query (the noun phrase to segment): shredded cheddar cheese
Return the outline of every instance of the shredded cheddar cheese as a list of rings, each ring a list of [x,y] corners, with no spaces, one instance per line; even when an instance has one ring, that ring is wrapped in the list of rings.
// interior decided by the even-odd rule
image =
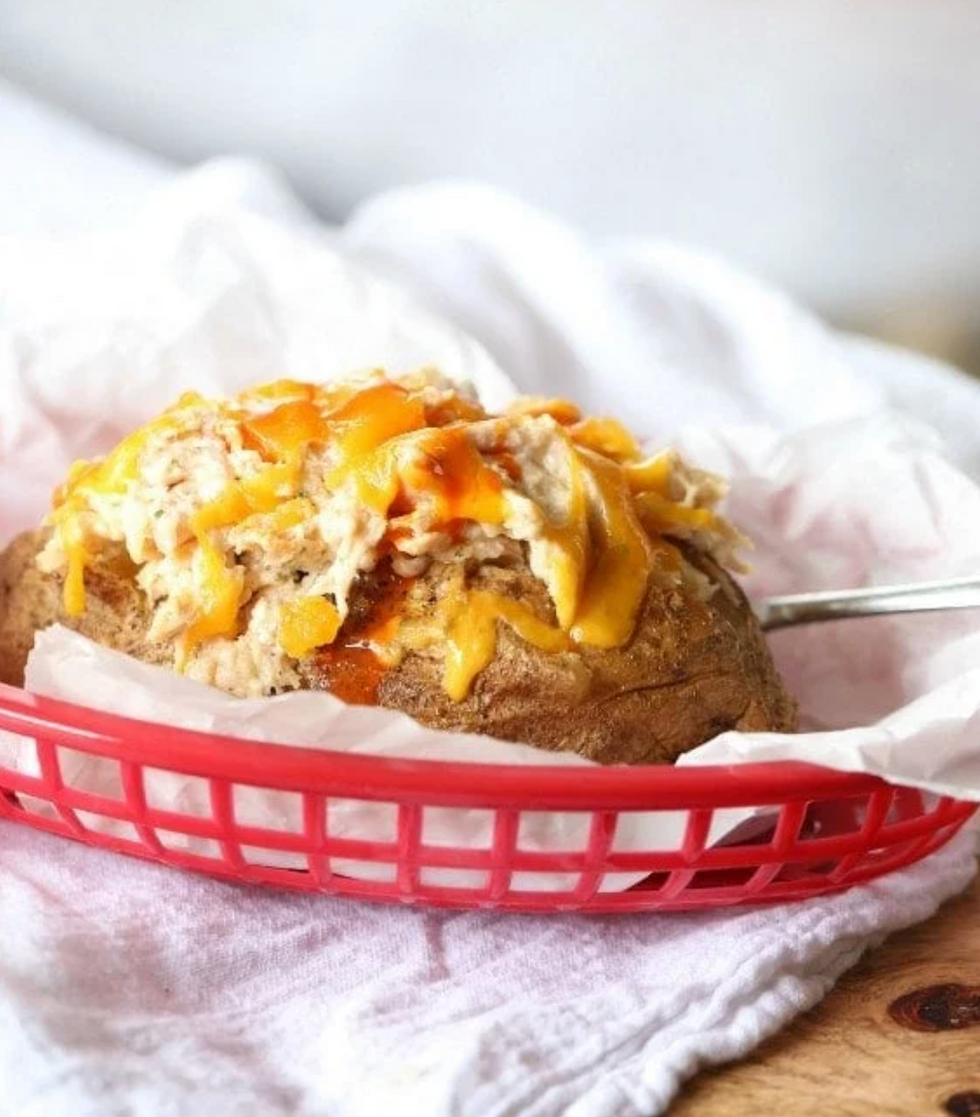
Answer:
[[[620,469],[615,463],[596,454],[588,455],[588,470],[597,492],[598,513],[592,539],[592,562],[570,631],[577,642],[607,648],[619,646],[627,642],[632,633],[641,603],[645,597],[652,565],[652,552],[650,542],[639,521]]]
[[[331,644],[339,631],[341,619],[335,607],[323,597],[307,597],[286,603],[282,611],[282,619],[279,631],[279,641],[288,654],[299,659],[317,648]]]
[[[447,644],[443,684],[447,694],[455,701],[460,701],[467,695],[473,680],[493,659],[496,649],[498,621],[505,623],[525,641],[542,650],[550,652],[569,651],[574,644],[567,633],[541,620],[525,605],[512,599],[484,591],[462,592],[450,601],[444,612],[447,619],[445,636]]]
[[[126,438],[101,462],[76,464],[54,498],[51,539],[39,560],[43,568],[62,572],[66,614],[77,618],[86,608],[86,572],[106,548],[124,548],[154,609],[152,638],[174,640],[177,669],[210,678],[215,656],[250,665],[235,692],[268,693],[274,674],[339,639],[355,580],[385,559],[411,565],[468,561],[500,535],[525,545],[531,570],[544,582],[554,612],[549,620],[517,601],[458,583],[424,626],[402,630],[398,616],[389,617],[372,642],[390,663],[412,647],[441,647],[446,693],[459,701],[494,657],[501,623],[536,648],[559,654],[583,645],[610,649],[630,641],[651,578],[679,579],[685,563],[670,539],[686,540],[732,565],[741,538],[716,512],[724,487],[713,476],[690,469],[670,450],[644,460],[635,438],[614,419],[584,417],[566,400],[520,399],[501,415],[487,415],[476,400],[433,372],[391,380],[380,373],[325,386],[283,379],[220,402],[189,393],[162,415]]]
[[[569,434],[580,445],[620,462],[634,461],[640,457],[640,452],[634,437],[615,419],[589,417],[573,424],[569,428]]]

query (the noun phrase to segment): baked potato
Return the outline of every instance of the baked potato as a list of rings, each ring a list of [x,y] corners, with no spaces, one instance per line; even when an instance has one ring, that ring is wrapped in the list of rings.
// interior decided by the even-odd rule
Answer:
[[[721,489],[709,475],[684,471],[674,459],[643,464],[619,425],[585,426],[568,404],[527,403],[518,422],[538,439],[522,458],[507,441],[506,457],[482,444],[482,458],[442,455],[428,442],[424,465],[447,492],[465,474],[464,496],[453,490],[453,514],[402,541],[415,509],[404,464],[384,512],[386,532],[359,556],[342,591],[326,589],[319,563],[337,565],[337,547],[323,560],[309,545],[312,530],[295,505],[313,499],[310,475],[258,509],[242,498],[242,515],[228,513],[227,488],[217,501],[188,500],[200,486],[201,464],[160,470],[162,498],[147,489],[136,496],[147,507],[148,533],[134,541],[131,512],[124,531],[108,528],[104,507],[134,496],[132,476],[120,487],[118,459],[107,471],[78,470],[58,499],[51,524],[18,537],[0,557],[0,681],[20,686],[35,632],[56,621],[146,662],[170,666],[234,693],[269,694],[300,688],[327,690],[347,701],[397,709],[431,727],[485,734],[550,750],[571,750],[601,763],[664,763],[727,729],[792,731],[797,707],[782,685],[750,606],[723,564],[741,538],[713,510]],[[519,476],[522,485],[546,455],[551,472],[567,446],[599,476],[592,508],[584,509],[577,539],[545,518],[535,534],[499,529],[490,498]],[[440,384],[426,395],[426,429],[465,433],[487,421],[481,409]],[[56,509],[67,507],[84,528],[84,608],[72,599],[71,537]],[[240,583],[232,625],[215,634],[213,603],[234,577]],[[216,571],[218,589],[210,589],[211,615],[194,603],[194,581]],[[189,506],[171,523],[172,551],[167,552],[165,499]],[[560,567],[564,557],[582,554],[583,539],[591,546],[590,568]],[[558,485],[547,475],[522,489],[550,497]],[[581,605],[605,568],[606,579],[590,610]],[[286,387],[271,398],[280,409],[300,391]],[[579,611],[570,613],[560,591],[571,585]],[[157,570],[163,561],[183,563],[177,576]],[[174,600],[190,604],[183,620],[174,621]],[[79,503],[79,476],[96,494]],[[641,478],[630,492],[621,478]],[[92,508],[104,518],[93,528]]]
[[[651,584],[632,640],[622,648],[546,653],[524,641],[506,626],[501,626],[496,655],[460,702],[448,697],[441,683],[440,657],[429,650],[411,652],[388,670],[364,644],[362,635],[391,605],[391,572],[366,575],[357,583],[349,617],[335,645],[303,658],[300,669],[303,686],[335,692],[345,700],[397,709],[434,728],[478,733],[548,749],[573,751],[601,763],[663,763],[728,729],[793,731],[797,708],[779,680],[757,621],[737,583],[708,557],[691,551],[688,558],[717,588],[708,598]],[[147,639],[152,612],[122,559],[93,566],[89,586],[91,602],[82,618],[70,618],[63,608],[61,579],[36,568],[46,531],[21,534],[0,557],[0,682],[20,686],[35,632],[57,621],[102,644],[154,664],[172,663],[173,647]],[[547,595],[519,552],[469,572],[470,584],[525,600],[546,620],[551,610]],[[401,612],[406,621],[429,615],[456,575],[450,566],[433,566],[404,592]]]

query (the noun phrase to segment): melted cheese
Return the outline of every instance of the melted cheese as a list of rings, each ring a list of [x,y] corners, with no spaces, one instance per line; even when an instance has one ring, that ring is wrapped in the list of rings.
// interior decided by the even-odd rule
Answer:
[[[437,521],[444,525],[460,519],[490,525],[497,525],[503,521],[505,509],[502,497],[503,482],[499,474],[489,467],[469,440],[465,428],[454,427],[431,432],[417,444],[423,456],[408,463],[403,472],[403,479],[413,491],[428,494],[433,499]]]
[[[473,591],[452,596],[443,611],[447,621],[445,628],[446,650],[443,683],[446,693],[456,702],[466,697],[477,674],[488,666],[496,653],[498,621],[507,624],[526,642],[542,650],[552,653],[571,649],[573,643],[565,632],[542,621],[525,605],[517,600],[483,591]]]
[[[244,588],[244,571],[238,567],[229,567],[223,554],[211,539],[210,532],[242,522],[253,515],[273,512],[280,513],[290,506],[296,511],[296,503],[291,499],[299,478],[299,462],[296,458],[283,464],[268,466],[253,477],[230,484],[218,499],[201,507],[191,519],[191,526],[199,546],[198,581],[200,592],[197,617],[186,630],[181,646],[181,663],[206,639],[235,634]]]
[[[627,642],[632,635],[641,605],[646,595],[652,566],[652,555],[650,542],[638,519],[625,481],[618,465],[596,454],[583,454],[583,459],[597,492],[598,514],[593,531],[592,564],[571,630],[572,637],[578,642],[604,648],[617,647]]]
[[[623,474],[631,492],[638,493],[652,491],[668,499],[671,480],[677,459],[673,452],[667,450],[644,462],[630,463],[623,465]]]
[[[329,484],[340,486],[350,479],[354,485],[360,502],[386,516],[400,494],[410,506],[424,493],[430,498],[437,523],[446,525],[456,520],[470,520],[486,524],[500,524],[504,518],[503,482],[499,474],[487,465],[468,439],[465,428],[455,427],[428,429],[393,438],[351,459],[328,476]]]
[[[566,399],[535,397],[523,397],[513,402],[508,408],[508,414],[535,417],[548,415],[561,425],[568,425],[577,422],[581,417],[581,410]]]
[[[640,457],[639,448],[632,434],[618,421],[607,417],[601,418],[589,417],[569,427],[569,434],[576,443],[619,462],[634,461]]]
[[[642,521],[648,532],[656,534],[667,533],[679,528],[710,530],[718,524],[718,517],[710,508],[692,507],[670,501],[655,491],[637,493],[636,504]]]
[[[301,658],[315,649],[332,643],[336,637],[342,620],[335,606],[322,597],[305,597],[287,603],[283,606],[278,638],[281,647],[292,657]]]
[[[242,393],[238,398],[239,402],[245,405],[283,399],[312,400],[316,398],[319,392],[318,386],[308,382],[303,382],[290,379],[282,379],[255,387]]]
[[[295,454],[298,449],[311,443],[324,441],[328,437],[329,427],[321,411],[310,398],[302,398],[283,403],[270,411],[247,420],[242,424],[243,434],[247,444],[253,444],[268,458],[282,460]]]
[[[205,535],[198,538],[200,549],[195,557],[198,570],[199,600],[197,617],[187,628],[179,644],[178,667],[182,666],[190,654],[205,640],[234,634],[238,626],[238,615],[244,588],[244,570],[238,566],[229,568],[223,555]]]
[[[67,566],[63,594],[64,609],[69,617],[76,618],[84,614],[86,604],[85,581],[85,571],[90,557],[82,544],[67,531],[61,531],[61,541],[67,557]]]
[[[427,423],[424,407],[421,401],[396,384],[385,382],[357,394],[329,415],[331,428],[343,461],[354,461],[384,443],[400,435],[424,428]]]
[[[362,503],[385,516],[398,493],[401,459],[418,441],[406,436],[427,426],[424,409],[419,401],[411,399],[401,387],[386,383],[359,393],[339,409],[332,417],[341,454],[340,463],[327,477],[328,484],[339,488],[350,478]]]
[[[447,694],[457,702],[466,696],[475,677],[493,660],[497,645],[497,621],[508,624],[524,641],[545,652],[567,651],[579,643],[606,648],[621,646],[631,638],[654,564],[670,572],[679,568],[680,554],[667,542],[650,540],[640,524],[621,471],[603,459],[575,454],[572,458],[570,513],[567,524],[549,529],[549,539],[555,544],[557,569],[555,605],[559,627],[548,625],[518,601],[483,591],[457,591],[450,594],[442,610],[447,648],[443,684]],[[585,476],[598,491],[600,517],[590,542],[585,505]]]
[[[353,485],[360,502],[380,514],[386,516],[398,493],[399,485],[400,457],[415,445],[416,439],[395,438],[342,464],[327,475],[327,483],[339,489],[349,480]]]
[[[52,513],[48,520],[55,527],[57,536],[66,556],[67,569],[63,591],[63,604],[68,617],[78,617],[84,613],[86,601],[85,586],[85,572],[91,558],[84,544],[81,518],[91,497],[122,496],[139,478],[140,459],[151,437],[178,427],[182,413],[201,401],[201,396],[189,392],[182,395],[174,406],[158,418],[124,438],[106,458],[99,462],[76,462],[71,466],[66,482],[54,491]]]

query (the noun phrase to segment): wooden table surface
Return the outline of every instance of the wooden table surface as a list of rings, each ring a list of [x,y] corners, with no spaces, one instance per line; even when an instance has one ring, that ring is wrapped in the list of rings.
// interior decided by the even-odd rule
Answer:
[[[767,1114],[805,1117],[961,1117],[980,1114],[980,882],[975,881],[963,895],[949,902],[932,920],[896,935],[864,958],[819,1005],[762,1046],[747,1060],[701,1074],[689,1083],[669,1117],[760,1117]]]

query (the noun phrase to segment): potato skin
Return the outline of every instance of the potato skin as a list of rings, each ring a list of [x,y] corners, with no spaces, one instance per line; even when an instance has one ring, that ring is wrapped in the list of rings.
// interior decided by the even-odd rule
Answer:
[[[505,623],[498,624],[497,656],[475,680],[469,696],[456,703],[442,690],[442,657],[433,651],[411,652],[377,680],[376,700],[380,705],[405,712],[429,727],[485,734],[550,750],[570,750],[604,764],[664,763],[727,729],[793,731],[798,711],[776,673],[761,630],[737,584],[708,557],[682,545],[686,559],[717,587],[705,602],[693,592],[651,584],[631,642],[623,647],[605,650],[587,647],[568,653],[545,653],[523,642]],[[59,621],[101,643],[152,663],[173,663],[173,646],[147,642],[150,612],[123,555],[101,561],[86,571],[88,606],[80,619],[66,618],[61,601],[62,579],[39,572],[34,561],[48,534],[41,530],[20,535],[0,557],[0,681],[22,686],[24,667],[37,630]],[[521,599],[542,617],[554,623],[553,609],[544,587],[532,574],[517,544],[500,563],[467,571],[467,585]],[[435,562],[398,602],[406,622],[430,615],[448,588],[455,567]],[[370,615],[387,575],[381,572],[363,577],[352,600],[347,636]],[[329,676],[315,654],[300,664],[305,686],[329,690]]]
[[[35,559],[49,537],[49,531],[42,529],[18,535],[0,555],[0,682],[16,686],[23,686],[25,665],[37,631],[57,622],[76,630],[97,642],[152,663],[171,662],[173,649],[149,643],[145,637],[152,617],[144,596],[133,580],[135,569],[123,553],[108,556],[92,565],[86,572],[87,607],[84,614],[78,619],[67,617],[62,602],[63,582],[61,578],[38,570]]]
[[[603,764],[664,763],[728,729],[794,731],[797,725],[797,705],[782,686],[756,618],[738,585],[708,557],[687,547],[684,556],[717,586],[706,602],[693,593],[651,584],[633,636],[626,646],[614,649],[582,648],[572,653],[545,653],[525,643],[505,624],[499,623],[496,658],[476,677],[470,693],[461,703],[451,700],[441,686],[441,657],[413,652],[381,678],[377,701],[434,728],[481,733],[546,749],[572,751]],[[543,618],[554,622],[552,607],[542,586],[521,559],[507,567],[483,566],[469,576],[469,585],[524,600]],[[435,564],[409,594],[406,613],[430,614],[447,587],[448,570]],[[309,675],[310,685],[318,685],[315,668]]]

